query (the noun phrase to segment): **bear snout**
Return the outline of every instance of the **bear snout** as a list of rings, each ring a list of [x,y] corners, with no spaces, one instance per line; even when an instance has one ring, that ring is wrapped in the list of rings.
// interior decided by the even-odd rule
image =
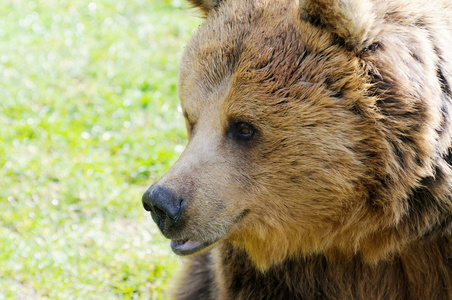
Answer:
[[[152,185],[142,196],[142,201],[144,209],[150,212],[153,219],[164,235],[169,232],[172,227],[179,221],[182,215],[185,202],[181,199],[172,191],[168,188],[156,185]]]

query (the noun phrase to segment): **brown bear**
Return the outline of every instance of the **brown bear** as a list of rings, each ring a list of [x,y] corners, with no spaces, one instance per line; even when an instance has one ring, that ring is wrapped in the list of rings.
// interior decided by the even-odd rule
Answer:
[[[189,138],[188,146],[171,169],[147,190],[141,199],[176,254],[189,256],[186,269],[174,296],[178,299],[452,299],[452,0],[190,0],[203,13],[205,20],[186,48],[180,67],[179,93]]]

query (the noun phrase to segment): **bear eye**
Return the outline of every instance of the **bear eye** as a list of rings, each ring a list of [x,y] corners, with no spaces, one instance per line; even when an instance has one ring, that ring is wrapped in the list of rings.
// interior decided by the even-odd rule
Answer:
[[[247,141],[252,139],[256,131],[252,125],[245,122],[235,122],[231,127],[228,134],[237,139]]]

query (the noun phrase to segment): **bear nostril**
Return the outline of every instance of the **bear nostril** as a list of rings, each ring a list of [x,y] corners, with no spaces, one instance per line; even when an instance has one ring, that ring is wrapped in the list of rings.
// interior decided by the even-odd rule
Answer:
[[[149,206],[146,202],[142,202],[144,209],[149,212],[151,211],[151,206]]]
[[[183,209],[185,206],[185,202],[182,198],[182,200],[180,200],[179,205],[179,210],[174,221],[177,222],[180,218],[182,214]]]

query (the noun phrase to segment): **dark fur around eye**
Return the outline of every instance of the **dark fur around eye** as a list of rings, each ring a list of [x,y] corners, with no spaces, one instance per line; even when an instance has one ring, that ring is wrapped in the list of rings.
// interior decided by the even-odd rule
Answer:
[[[187,112],[185,111],[184,110],[183,115],[188,125],[188,128],[190,132],[192,132],[194,128],[195,124],[190,118]]]

